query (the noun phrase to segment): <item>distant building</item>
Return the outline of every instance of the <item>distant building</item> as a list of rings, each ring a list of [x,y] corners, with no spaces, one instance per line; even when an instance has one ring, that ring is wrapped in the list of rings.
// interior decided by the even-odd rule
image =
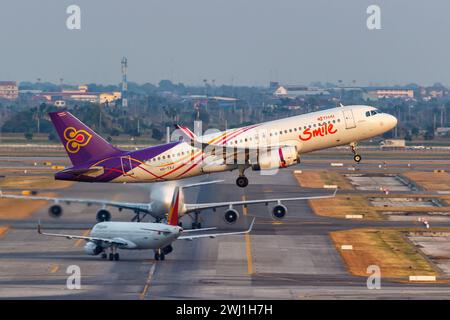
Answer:
[[[387,139],[381,142],[381,149],[384,150],[398,150],[405,149],[406,145],[405,140],[403,139]]]
[[[18,94],[19,94],[17,83],[14,81],[0,81],[0,99],[15,100],[18,98]]]
[[[434,86],[430,87],[421,87],[420,89],[420,93],[421,97],[425,100],[429,100],[433,98],[443,98],[443,97],[448,95],[448,91],[445,87],[437,86]]]
[[[310,88],[303,86],[279,86],[273,93],[274,97],[285,98],[295,98],[303,96],[320,95],[328,95],[331,93],[328,91],[323,89],[317,88]]]
[[[414,97],[414,90],[409,88],[380,88],[376,89],[368,90],[369,99],[370,98],[374,98],[378,99],[385,98],[394,98],[413,99]]]
[[[109,103],[121,99],[121,92],[89,92],[87,85],[80,85],[77,90],[63,90],[60,92],[40,92],[37,96],[44,99],[50,103],[54,103],[57,101],[76,101],[96,103]]]
[[[438,136],[450,136],[450,127],[437,127],[435,130],[435,135]]]
[[[270,81],[269,85],[269,89],[271,90],[275,90],[276,89],[280,86],[279,82],[275,81]]]
[[[54,103],[55,106],[60,108],[64,108],[66,105],[66,101],[62,100],[56,100]]]

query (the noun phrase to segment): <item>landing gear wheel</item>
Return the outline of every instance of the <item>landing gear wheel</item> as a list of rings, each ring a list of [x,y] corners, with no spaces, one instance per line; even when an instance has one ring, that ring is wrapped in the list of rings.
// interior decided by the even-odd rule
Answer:
[[[353,158],[355,162],[359,163],[361,160],[362,159],[360,155],[359,154],[355,154]]]
[[[114,255],[115,254],[111,253],[109,255],[109,260],[112,261],[114,260]]]
[[[200,229],[201,227],[201,223],[199,222],[193,222],[192,225],[192,229]]]
[[[165,260],[165,255],[162,251],[159,256],[160,260],[163,261]]]
[[[119,261],[120,258],[119,253],[115,253],[113,258],[114,258],[115,261]]]
[[[247,177],[243,176],[239,176],[236,180],[236,184],[238,187],[245,188],[248,184],[249,182]]]
[[[107,254],[106,253],[102,253],[101,256],[102,259],[107,259]]]
[[[156,261],[160,260],[160,255],[157,253],[155,253],[154,258]]]

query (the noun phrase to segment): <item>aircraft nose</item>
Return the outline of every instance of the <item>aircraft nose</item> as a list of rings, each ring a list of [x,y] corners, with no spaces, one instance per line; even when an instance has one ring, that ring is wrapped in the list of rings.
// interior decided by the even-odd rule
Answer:
[[[390,128],[391,129],[395,127],[397,125],[398,121],[396,117],[392,115],[388,115],[388,122],[387,120],[388,125]]]

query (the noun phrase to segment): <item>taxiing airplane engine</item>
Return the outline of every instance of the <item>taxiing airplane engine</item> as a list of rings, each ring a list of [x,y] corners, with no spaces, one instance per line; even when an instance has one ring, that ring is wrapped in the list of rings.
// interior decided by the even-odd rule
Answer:
[[[272,209],[272,216],[276,219],[280,220],[284,218],[288,211],[287,207],[281,204],[277,205]]]
[[[84,250],[86,254],[91,255],[97,255],[103,252],[103,248],[95,243],[93,242],[87,242],[85,246],[84,245]]]
[[[110,221],[111,219],[111,214],[108,210],[104,209],[101,209],[97,212],[96,216],[96,220],[99,222]]]
[[[252,165],[252,169],[256,171],[261,170],[266,170],[273,169],[282,168],[294,165],[299,163],[299,159],[296,146],[287,146],[276,149],[264,152],[259,154],[258,158],[257,163]]]
[[[234,224],[239,218],[239,212],[234,209],[229,209],[225,212],[224,216],[224,220],[229,224]]]
[[[63,211],[62,207],[59,205],[51,205],[53,206],[49,207],[49,215],[54,218],[58,218],[62,215]]]

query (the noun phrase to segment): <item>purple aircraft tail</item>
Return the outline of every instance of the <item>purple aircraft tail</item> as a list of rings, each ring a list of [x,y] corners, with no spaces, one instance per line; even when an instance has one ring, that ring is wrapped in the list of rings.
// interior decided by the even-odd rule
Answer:
[[[62,111],[60,112],[51,112],[49,115],[58,134],[60,139],[66,150],[70,158],[73,165],[79,166],[97,159],[101,159],[121,153],[122,151],[116,148],[110,144],[100,136],[67,111]]]

